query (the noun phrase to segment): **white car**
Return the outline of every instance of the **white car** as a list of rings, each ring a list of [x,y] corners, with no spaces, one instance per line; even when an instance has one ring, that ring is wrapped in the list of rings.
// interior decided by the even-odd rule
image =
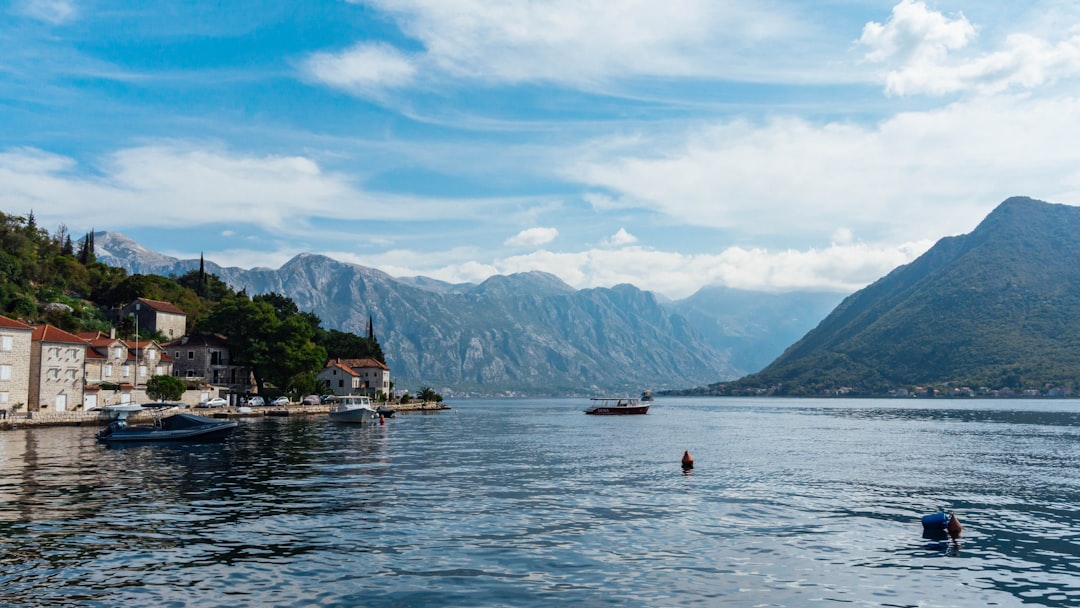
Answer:
[[[280,396],[269,403],[274,406],[286,406],[290,404],[289,398],[285,396]]]
[[[228,400],[224,398],[220,397],[216,397],[206,401],[201,402],[195,407],[203,408],[207,408],[224,407],[228,405]]]
[[[249,398],[246,405],[253,406],[262,406],[266,405],[264,398],[257,395]]]

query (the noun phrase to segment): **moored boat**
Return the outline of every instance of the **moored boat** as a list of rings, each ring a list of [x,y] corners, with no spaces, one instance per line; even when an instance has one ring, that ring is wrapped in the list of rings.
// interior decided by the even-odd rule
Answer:
[[[231,435],[238,425],[238,421],[217,419],[183,413],[179,413],[158,420],[151,426],[130,426],[124,418],[115,420],[95,435],[99,441],[107,443],[124,442],[191,441],[219,441]]]
[[[650,402],[654,401],[651,389],[645,389],[642,393],[640,400],[642,402]]]
[[[592,405],[589,409],[585,410],[585,414],[598,415],[618,415],[647,414],[649,408],[649,404],[641,404],[638,399],[626,397],[620,397],[616,398],[591,398]]]
[[[369,396],[353,395],[334,397],[329,412],[329,416],[332,421],[355,423],[372,422],[378,420],[380,414],[371,405]]]

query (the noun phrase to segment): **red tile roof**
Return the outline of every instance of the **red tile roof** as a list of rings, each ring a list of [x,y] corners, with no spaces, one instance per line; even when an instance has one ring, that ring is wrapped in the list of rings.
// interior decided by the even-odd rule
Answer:
[[[28,329],[32,330],[34,328],[29,325],[13,319],[0,315],[0,327],[3,327],[17,329]]]
[[[359,368],[377,368],[389,371],[389,368],[384,364],[372,358],[352,359],[339,359],[333,359],[328,362],[327,367],[337,364],[338,365],[354,369]]]
[[[154,310],[161,312],[186,316],[185,312],[174,304],[168,302],[148,299],[139,297],[137,301],[145,304]]]
[[[82,345],[86,345],[86,341],[73,334],[48,324],[35,327],[31,337],[33,341],[51,342],[72,343]]]

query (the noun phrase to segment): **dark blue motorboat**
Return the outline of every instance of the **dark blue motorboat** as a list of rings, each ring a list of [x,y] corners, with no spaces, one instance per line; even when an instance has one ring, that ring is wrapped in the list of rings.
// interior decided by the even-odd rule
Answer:
[[[155,421],[152,426],[130,426],[125,419],[115,420],[96,434],[98,441],[109,443],[118,442],[198,441],[219,441],[229,436],[238,426],[238,421],[209,418],[185,413],[178,413]]]

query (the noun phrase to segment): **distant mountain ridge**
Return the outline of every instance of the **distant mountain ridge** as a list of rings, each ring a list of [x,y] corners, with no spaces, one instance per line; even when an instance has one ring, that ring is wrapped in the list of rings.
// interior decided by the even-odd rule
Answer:
[[[661,303],[653,294],[630,285],[577,290],[549,273],[533,272],[494,276],[478,284],[451,284],[424,277],[395,278],[379,270],[340,262],[320,255],[300,254],[278,269],[222,267],[208,260],[205,267],[232,287],[253,294],[272,292],[290,296],[300,308],[317,314],[325,327],[363,333],[370,314],[398,386],[413,389],[421,384],[477,393],[586,394],[608,391],[634,394],[644,388],[682,388],[739,376],[775,358],[784,347],[816,324],[841,297],[836,294],[758,294],[728,290],[704,290],[685,300]],[[140,274],[181,275],[199,266],[198,259],[182,260],[160,255],[115,232],[95,233],[95,251],[100,261]],[[759,298],[773,302],[769,305],[754,305]]]
[[[976,393],[983,389],[1074,393],[1080,386],[1080,252],[1080,208],[1015,196],[1003,202],[969,234],[942,239],[922,256],[845,299],[829,316],[760,372],[734,382],[711,385],[702,393],[737,394],[767,391],[777,394],[881,394],[926,385],[941,385],[957,391],[966,386]]]

